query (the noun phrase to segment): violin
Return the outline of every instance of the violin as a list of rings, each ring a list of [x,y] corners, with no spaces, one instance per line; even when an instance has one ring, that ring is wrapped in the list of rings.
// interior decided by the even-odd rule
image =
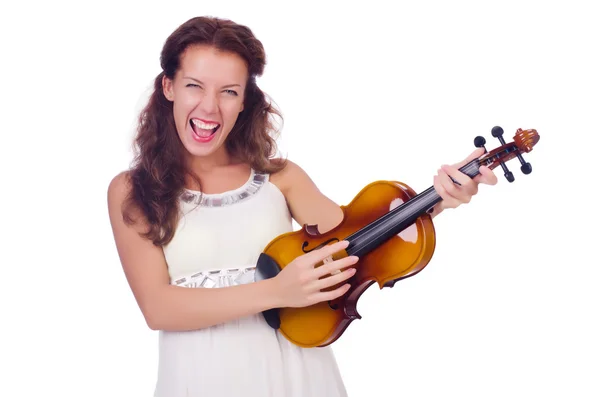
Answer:
[[[330,289],[336,288],[348,282],[352,285],[345,294],[335,300],[298,308],[275,308],[261,312],[267,323],[294,344],[303,347],[321,347],[329,345],[337,340],[354,320],[363,318],[357,311],[357,303],[362,293],[376,282],[380,289],[393,287],[396,282],[415,275],[425,268],[433,256],[436,241],[434,225],[429,212],[435,204],[442,200],[433,186],[418,194],[410,187],[402,182],[381,180],[371,183],[363,188],[348,205],[341,206],[344,214],[343,220],[333,229],[323,234],[319,233],[317,225],[303,225],[302,229],[280,235],[269,243],[258,258],[255,275],[256,281],[274,277],[296,257],[335,242],[345,240],[349,242],[347,248],[327,259],[336,260],[349,255],[359,256],[358,262],[353,265],[357,271],[351,278]],[[497,126],[492,129],[492,136],[499,139],[501,146],[489,152],[485,148],[485,138],[478,136],[474,139],[475,147],[484,147],[484,154],[461,167],[460,171],[472,178],[478,175],[480,166],[486,166],[493,169],[500,165],[508,182],[514,182],[514,176],[504,163],[516,157],[521,163],[521,171],[525,174],[531,174],[532,165],[524,160],[523,153],[529,153],[540,138],[535,129],[517,129],[513,142],[504,142],[502,128]]]

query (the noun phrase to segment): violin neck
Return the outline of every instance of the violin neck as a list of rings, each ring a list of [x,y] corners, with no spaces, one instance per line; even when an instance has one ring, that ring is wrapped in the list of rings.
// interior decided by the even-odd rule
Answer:
[[[345,239],[350,243],[346,250],[349,255],[364,256],[376,248],[414,223],[418,218],[431,209],[443,199],[437,193],[433,186],[427,189],[406,202],[395,208],[383,216],[352,234]],[[479,175],[479,170],[480,164],[478,159],[475,159],[460,168],[460,171],[472,178]]]

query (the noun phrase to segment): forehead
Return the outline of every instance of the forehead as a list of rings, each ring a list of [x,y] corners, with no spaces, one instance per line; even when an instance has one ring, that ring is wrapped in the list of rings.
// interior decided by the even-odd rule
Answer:
[[[242,84],[246,82],[248,73],[246,62],[238,55],[234,53],[221,51],[213,47],[196,45],[188,47],[181,56],[180,70],[179,71],[181,77],[191,77],[207,83],[226,84],[231,84],[233,83]]]

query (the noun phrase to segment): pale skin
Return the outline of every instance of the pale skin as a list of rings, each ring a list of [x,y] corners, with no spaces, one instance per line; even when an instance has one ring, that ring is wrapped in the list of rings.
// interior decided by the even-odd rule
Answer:
[[[347,242],[343,241],[299,257],[286,266],[279,275],[272,279],[231,287],[211,289],[182,288],[170,285],[166,261],[161,249],[139,235],[145,225],[128,226],[122,221],[121,206],[128,191],[127,173],[123,172],[114,177],[108,188],[108,206],[111,224],[118,252],[126,278],[149,327],[154,330],[186,331],[205,328],[277,307],[302,307],[339,297],[348,290],[348,283],[332,291],[321,292],[326,288],[345,281],[355,273],[352,269],[344,270],[358,259],[352,256],[317,267],[322,259],[347,247]],[[163,93],[173,104],[174,117],[180,138],[187,151],[189,164],[200,177],[204,193],[218,193],[236,188],[248,180],[249,166],[238,161],[225,150],[224,143],[239,114],[244,109],[244,90],[247,79],[246,65],[237,55],[219,52],[209,47],[191,47],[183,54],[181,66],[173,81],[165,78],[163,82]],[[342,220],[343,214],[340,206],[324,195],[299,165],[289,161],[284,170],[270,176],[271,182],[279,188],[285,197],[291,214],[298,224],[317,224],[321,232],[330,230]],[[498,180],[491,170],[481,166],[481,175],[472,179],[458,171],[459,167],[482,154],[482,148],[472,153],[463,161],[452,166],[442,166],[433,179],[434,187],[443,199],[435,208],[431,215],[435,217],[444,210],[468,203],[477,192],[479,183],[494,185]],[[193,140],[190,121],[195,118],[214,121],[220,125],[214,139],[206,144]],[[449,176],[458,181],[462,186],[453,184]],[[329,274],[336,275],[320,279]]]

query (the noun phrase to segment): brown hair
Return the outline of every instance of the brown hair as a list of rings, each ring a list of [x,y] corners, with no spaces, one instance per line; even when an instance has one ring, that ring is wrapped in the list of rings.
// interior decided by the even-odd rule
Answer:
[[[199,180],[192,170],[187,168],[184,158],[185,149],[178,136],[172,113],[173,105],[164,95],[162,87],[163,76],[173,79],[180,65],[181,56],[190,45],[208,44],[222,51],[235,53],[245,60],[248,68],[249,76],[245,92],[244,107],[225,143],[229,153],[247,163],[258,171],[271,173],[284,167],[284,162],[269,161],[277,149],[275,139],[278,132],[271,117],[276,116],[282,119],[282,115],[267,101],[267,97],[256,84],[256,77],[262,75],[266,62],[264,47],[248,27],[224,19],[204,17],[196,17],[185,22],[168,37],[161,52],[160,60],[162,71],[154,80],[154,90],[140,116],[134,145],[135,159],[128,173],[131,189],[123,210],[124,221],[131,225],[135,222],[133,214],[142,214],[149,229],[141,234],[158,246],[168,244],[173,237],[179,217],[179,198],[185,186],[186,176],[190,177],[199,185]]]

